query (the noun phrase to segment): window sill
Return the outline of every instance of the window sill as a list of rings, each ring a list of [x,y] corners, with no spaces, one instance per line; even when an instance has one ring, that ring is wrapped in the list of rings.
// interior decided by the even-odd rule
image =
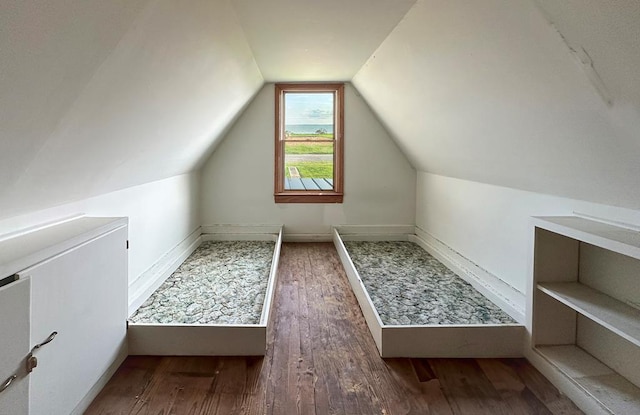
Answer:
[[[275,203],[343,203],[343,193],[329,192],[321,192],[323,193],[308,191],[286,191],[288,192],[276,193],[274,195]]]

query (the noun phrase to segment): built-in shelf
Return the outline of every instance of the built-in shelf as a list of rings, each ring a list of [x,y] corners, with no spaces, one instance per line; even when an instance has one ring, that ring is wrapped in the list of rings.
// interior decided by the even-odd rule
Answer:
[[[581,217],[569,216],[559,216],[555,217],[535,217],[535,226],[584,242],[617,252],[640,260],[640,231],[632,229],[586,219]]]
[[[598,402],[612,414],[640,414],[640,389],[591,355],[575,345],[564,345],[560,346],[539,346],[533,349]]]
[[[538,289],[617,334],[636,345],[640,347],[640,311],[592,288],[576,282],[566,283],[538,283]]]
[[[627,226],[620,226],[572,216],[568,217],[541,217],[533,219],[534,246],[533,275],[529,288],[532,316],[532,362],[544,373],[555,379],[556,385],[588,413],[609,414],[640,414],[640,310],[629,303],[637,297],[640,267],[640,232]]]

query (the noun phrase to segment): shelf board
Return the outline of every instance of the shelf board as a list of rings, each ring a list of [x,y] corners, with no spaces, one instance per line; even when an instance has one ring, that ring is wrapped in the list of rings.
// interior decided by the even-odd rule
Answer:
[[[575,216],[558,216],[554,217],[534,217],[534,226],[544,229],[575,239],[619,253],[625,255],[640,259],[640,231],[591,220]]]
[[[615,372],[586,352],[575,345],[563,345],[561,346],[538,346],[533,349],[542,356],[550,363],[605,408],[613,414],[640,414],[640,389],[620,375]]]
[[[624,303],[587,286],[576,282],[563,282],[561,283],[539,283],[537,288],[541,291],[617,334],[635,345],[640,347],[640,311]]]

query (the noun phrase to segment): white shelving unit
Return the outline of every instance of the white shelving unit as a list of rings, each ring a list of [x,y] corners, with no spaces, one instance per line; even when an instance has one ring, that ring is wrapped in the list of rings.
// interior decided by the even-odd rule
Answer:
[[[634,230],[577,217],[534,217],[534,245],[533,278],[530,292],[532,334],[531,338],[532,362],[584,410],[589,413],[620,414],[640,414],[640,232]]]

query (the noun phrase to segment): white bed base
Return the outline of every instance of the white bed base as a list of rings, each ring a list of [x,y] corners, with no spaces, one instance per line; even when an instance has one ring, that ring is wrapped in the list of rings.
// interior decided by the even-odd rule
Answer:
[[[478,358],[523,357],[525,331],[524,326],[519,324],[455,325],[387,325],[383,323],[345,247],[338,230],[334,229],[333,240],[344,267],[350,283],[380,354],[383,358],[399,357],[422,358]],[[386,240],[415,240],[416,235],[396,235]],[[373,239],[369,235],[349,235],[349,241]],[[377,234],[373,240],[385,240],[385,238]]]
[[[271,323],[271,314],[275,290],[282,238],[282,229],[276,234],[208,234],[202,235],[202,241],[221,240],[270,240],[276,242],[260,320],[259,324],[238,324],[234,325],[220,324],[146,324],[128,322],[128,346],[130,355],[167,355],[234,356],[260,356],[265,355],[267,344],[267,336]]]

